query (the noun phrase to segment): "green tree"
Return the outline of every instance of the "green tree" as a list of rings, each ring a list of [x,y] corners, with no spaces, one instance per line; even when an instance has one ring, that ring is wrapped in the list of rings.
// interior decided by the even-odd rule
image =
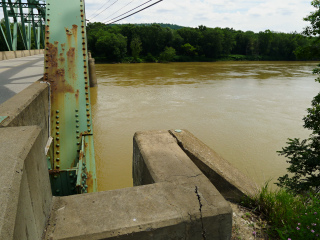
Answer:
[[[320,187],[320,93],[317,94],[312,101],[311,107],[307,109],[307,114],[303,119],[305,128],[312,131],[308,139],[301,140],[297,138],[291,139],[287,142],[288,146],[285,147],[278,153],[287,157],[287,161],[290,165],[287,169],[292,175],[290,176],[287,174],[279,178],[277,185],[297,193],[310,190],[319,191]],[[306,35],[315,37],[314,39],[319,45],[320,39],[320,0],[314,0],[311,4],[317,9],[303,20],[311,22],[311,26],[307,27],[304,32]],[[320,74],[320,64],[317,68],[313,70],[313,74]],[[319,76],[315,81],[320,82]]]
[[[107,60],[112,61],[116,61],[120,62],[125,56],[127,51],[127,38],[122,35],[118,33],[118,34],[111,33],[107,32],[104,33],[104,34],[99,37],[96,43],[96,48],[100,50],[101,51],[100,56],[104,56]]]
[[[132,54],[132,56],[136,59],[138,58],[140,53],[142,50],[142,44],[140,38],[136,36],[136,37],[133,38],[130,45],[131,50]]]
[[[202,38],[201,42],[202,50],[205,56],[211,58],[217,58],[222,54],[223,50],[223,44],[224,36],[223,32],[221,28],[217,28],[211,29],[212,28],[208,28],[203,31],[202,32]]]
[[[194,56],[198,55],[195,47],[188,43],[187,43],[181,46],[181,48],[183,53],[188,56]]]
[[[169,62],[173,61],[173,60],[176,55],[176,50],[174,48],[170,47],[165,47],[164,51],[162,52],[161,53],[159,57],[159,61],[162,62]]]
[[[259,53],[262,55],[268,56],[270,54],[272,41],[273,41],[273,37],[274,33],[269,30],[267,30],[263,32],[259,32],[258,36],[259,48]]]
[[[228,28],[224,28],[226,29],[221,29],[223,30],[223,34],[224,38],[222,43],[222,47],[223,47],[222,53],[226,55],[230,54],[236,43],[235,38],[235,30]]]

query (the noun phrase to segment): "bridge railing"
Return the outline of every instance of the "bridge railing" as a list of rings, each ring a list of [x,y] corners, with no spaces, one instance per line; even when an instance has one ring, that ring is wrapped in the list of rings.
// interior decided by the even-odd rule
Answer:
[[[44,49],[34,49],[30,50],[26,50],[8,51],[0,51],[0,61],[5,60],[30,56],[41,54],[44,54]]]

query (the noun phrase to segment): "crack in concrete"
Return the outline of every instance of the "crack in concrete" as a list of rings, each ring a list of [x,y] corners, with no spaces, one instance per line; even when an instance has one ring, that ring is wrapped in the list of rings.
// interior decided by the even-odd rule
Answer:
[[[195,188],[195,192],[198,199],[199,204],[200,218],[202,229],[202,234],[203,240],[206,240],[206,231],[204,227],[202,213],[202,206],[203,206],[201,202],[201,198],[198,191],[198,187],[196,185]]]

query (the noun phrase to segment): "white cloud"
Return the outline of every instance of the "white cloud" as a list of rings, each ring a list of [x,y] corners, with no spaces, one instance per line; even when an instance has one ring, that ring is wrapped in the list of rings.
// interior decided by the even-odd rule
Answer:
[[[310,4],[310,0],[163,0],[162,2],[135,15],[121,21],[118,23],[170,23],[185,26],[196,27],[200,25],[204,25],[210,27],[227,27],[245,31],[250,30],[257,32],[268,29],[281,32],[290,32],[294,31],[301,32],[308,23],[303,21],[303,17],[307,16],[310,12],[315,10]],[[106,21],[118,16],[147,1],[148,0],[119,0],[115,2],[117,0],[86,0],[86,17],[92,21]],[[157,1],[153,0],[142,7],[144,7]],[[101,12],[98,16],[93,19],[91,18]],[[0,18],[4,15],[0,11]]]
[[[308,24],[301,19],[307,15],[313,10],[309,0],[216,0],[186,0],[172,1],[165,0],[156,5],[124,20],[118,23],[151,23],[155,22],[170,23],[185,26],[196,27],[200,25],[204,25],[210,27],[228,27],[240,30],[251,30],[256,32],[268,29],[275,31],[288,32],[296,31],[301,32],[303,28]],[[96,17],[93,21],[100,21],[105,20],[107,16],[118,10],[131,0],[126,0],[115,4],[100,15]],[[88,18],[97,9],[102,5],[98,4],[99,0],[86,0]],[[146,1],[139,1],[135,0],[124,9],[113,16],[115,17]]]

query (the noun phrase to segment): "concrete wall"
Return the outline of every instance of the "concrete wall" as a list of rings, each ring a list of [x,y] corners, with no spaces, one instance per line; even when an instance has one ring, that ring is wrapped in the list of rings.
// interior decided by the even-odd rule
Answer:
[[[3,60],[7,60],[15,58],[25,57],[30,56],[41,54],[45,53],[44,52],[44,49],[33,49],[31,50],[27,50],[9,51],[4,51],[0,52],[0,61]]]
[[[81,195],[54,198],[54,206],[46,234],[45,239],[66,239],[73,240],[84,239],[88,240],[99,239],[118,239],[145,240],[150,239],[157,240],[180,239],[201,240],[206,235],[206,239],[230,240],[232,225],[232,210],[228,203],[211,183],[182,150],[173,136],[167,131],[137,132],[134,137],[133,173],[136,187]]]
[[[29,126],[25,127],[20,127],[0,128],[0,162],[1,166],[0,171],[0,180],[1,184],[0,189],[0,239],[17,239],[21,240],[28,239],[32,240],[41,239],[46,222],[51,209],[51,204],[52,198],[50,189],[50,185],[46,163],[46,157],[44,152],[42,135],[41,134],[41,128],[36,126]]]
[[[0,105],[0,174],[1,190],[0,199],[0,239],[31,239],[29,240],[41,239],[49,215],[51,210],[52,200],[51,190],[45,152],[45,147],[48,136],[48,126],[49,90],[47,84],[36,82],[4,103]]]
[[[0,105],[0,123],[0,127],[6,127],[27,126],[36,125],[41,127],[41,134],[43,135],[44,139],[48,139],[49,135],[48,128],[49,130],[49,88],[47,84],[37,81],[16,95]]]

